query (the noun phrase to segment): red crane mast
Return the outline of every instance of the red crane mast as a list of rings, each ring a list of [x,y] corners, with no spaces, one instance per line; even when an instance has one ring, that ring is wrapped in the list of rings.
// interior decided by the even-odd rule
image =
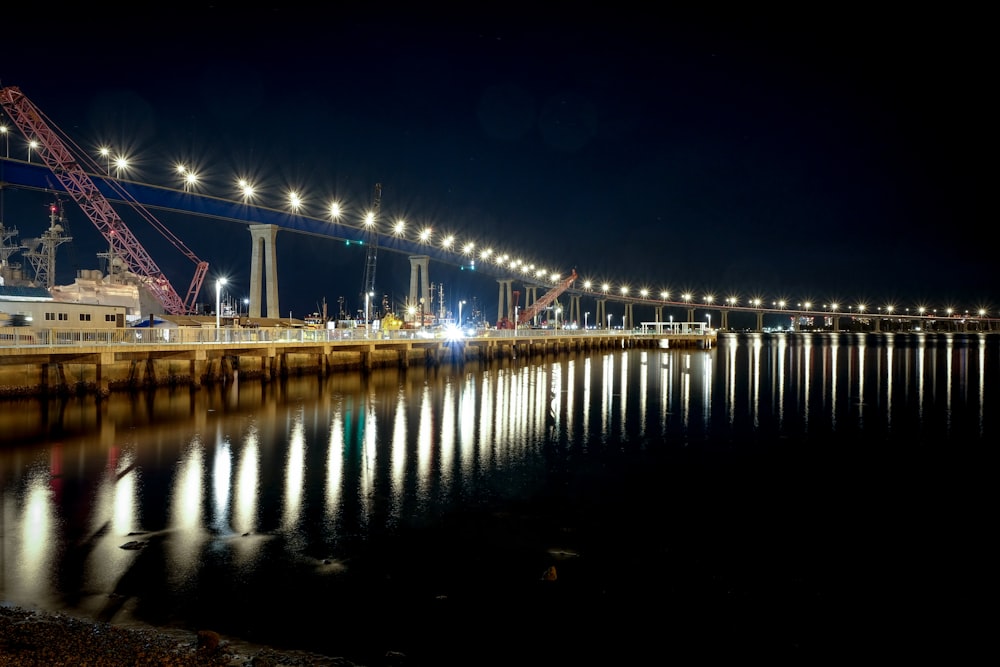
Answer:
[[[574,268],[571,275],[552,288],[545,294],[529,306],[527,306],[518,314],[518,324],[522,325],[528,322],[549,305],[561,294],[572,285],[578,276]]]
[[[208,263],[200,260],[174,235],[128,194],[122,191],[123,197],[145,218],[196,264],[195,275],[185,299],[182,299],[148,253],[97,187],[94,181],[68,146],[72,142],[61,137],[59,131],[17,87],[0,88],[0,105],[13,122],[27,138],[38,142],[37,154],[110,244],[111,252],[123,259],[128,269],[140,278],[168,314],[190,314],[194,312],[196,300],[208,270]]]

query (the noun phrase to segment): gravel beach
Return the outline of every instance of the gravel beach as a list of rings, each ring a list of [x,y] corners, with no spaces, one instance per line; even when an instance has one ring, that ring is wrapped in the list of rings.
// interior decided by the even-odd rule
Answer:
[[[231,642],[211,631],[190,632],[149,628],[123,627],[101,622],[93,622],[63,614],[44,613],[16,607],[0,607],[0,667],[16,666],[33,667],[106,667],[131,666],[184,667],[189,666],[212,667],[363,667],[343,658],[322,656],[303,652],[283,651]],[[392,660],[390,655],[385,664],[404,664]]]

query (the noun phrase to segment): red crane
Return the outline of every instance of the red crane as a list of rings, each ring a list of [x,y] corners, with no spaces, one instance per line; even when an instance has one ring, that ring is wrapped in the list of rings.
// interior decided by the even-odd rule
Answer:
[[[111,252],[124,261],[129,271],[138,276],[168,314],[190,314],[194,312],[196,301],[208,269],[208,263],[200,260],[170,231],[127,193],[121,190],[124,199],[183,253],[196,264],[195,274],[186,297],[183,301],[149,254],[120,217],[79,162],[87,160],[84,152],[78,150],[79,158],[68,148],[72,143],[53,123],[47,122],[40,110],[16,87],[0,88],[0,105],[13,122],[27,138],[38,142],[37,154],[98,229],[110,245]]]
[[[518,316],[518,325],[522,325],[528,322],[549,305],[561,294],[572,285],[578,276],[574,268],[571,275],[552,288],[540,298],[530,305],[521,310]]]

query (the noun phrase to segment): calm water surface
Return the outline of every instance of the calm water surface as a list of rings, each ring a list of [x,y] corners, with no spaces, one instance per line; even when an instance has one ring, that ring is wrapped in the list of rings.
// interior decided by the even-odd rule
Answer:
[[[222,388],[48,402],[10,401],[0,404],[0,596],[5,604],[70,612],[96,619],[190,629],[209,628],[246,641],[345,656],[361,665],[388,664],[387,651],[404,652],[410,665],[632,663],[654,655],[689,659],[854,656],[959,656],[987,632],[985,617],[974,611],[993,595],[984,564],[992,529],[992,453],[1000,434],[1000,335],[804,335],[724,336],[713,350],[624,350],[538,359],[292,379],[269,386],[247,381]]]

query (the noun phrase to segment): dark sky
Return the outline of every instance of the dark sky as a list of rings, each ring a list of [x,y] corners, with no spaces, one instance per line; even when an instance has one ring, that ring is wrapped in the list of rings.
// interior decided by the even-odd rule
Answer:
[[[226,197],[234,170],[252,168],[269,190],[264,199],[280,207],[284,188],[301,188],[318,216],[335,195],[358,217],[382,183],[382,214],[457,234],[559,270],[615,285],[795,301],[1000,308],[1000,293],[985,182],[992,156],[992,73],[986,57],[985,18],[976,15],[848,12],[837,6],[778,12],[681,13],[666,5],[587,9],[583,4],[549,5],[550,9],[485,4],[449,11],[398,9],[377,3],[330,5],[320,13],[292,3],[236,10],[191,2],[184,10],[44,15],[6,11],[0,86],[16,85],[82,148],[109,142],[144,161],[136,179],[172,185],[166,166],[179,159],[200,164],[208,192]],[[305,314],[324,298],[356,295],[362,281],[363,258],[337,245],[279,234],[282,310]],[[248,283],[249,234],[227,224],[171,220],[185,244],[213,267]],[[5,191],[3,219],[27,232],[48,222],[21,209],[28,195]],[[452,275],[440,279],[455,298],[482,298],[495,313],[496,280],[464,285]],[[386,259],[382,288],[402,298],[410,279],[404,264]],[[80,239],[95,232],[77,211],[72,232]],[[172,281],[182,293],[191,272]]]

